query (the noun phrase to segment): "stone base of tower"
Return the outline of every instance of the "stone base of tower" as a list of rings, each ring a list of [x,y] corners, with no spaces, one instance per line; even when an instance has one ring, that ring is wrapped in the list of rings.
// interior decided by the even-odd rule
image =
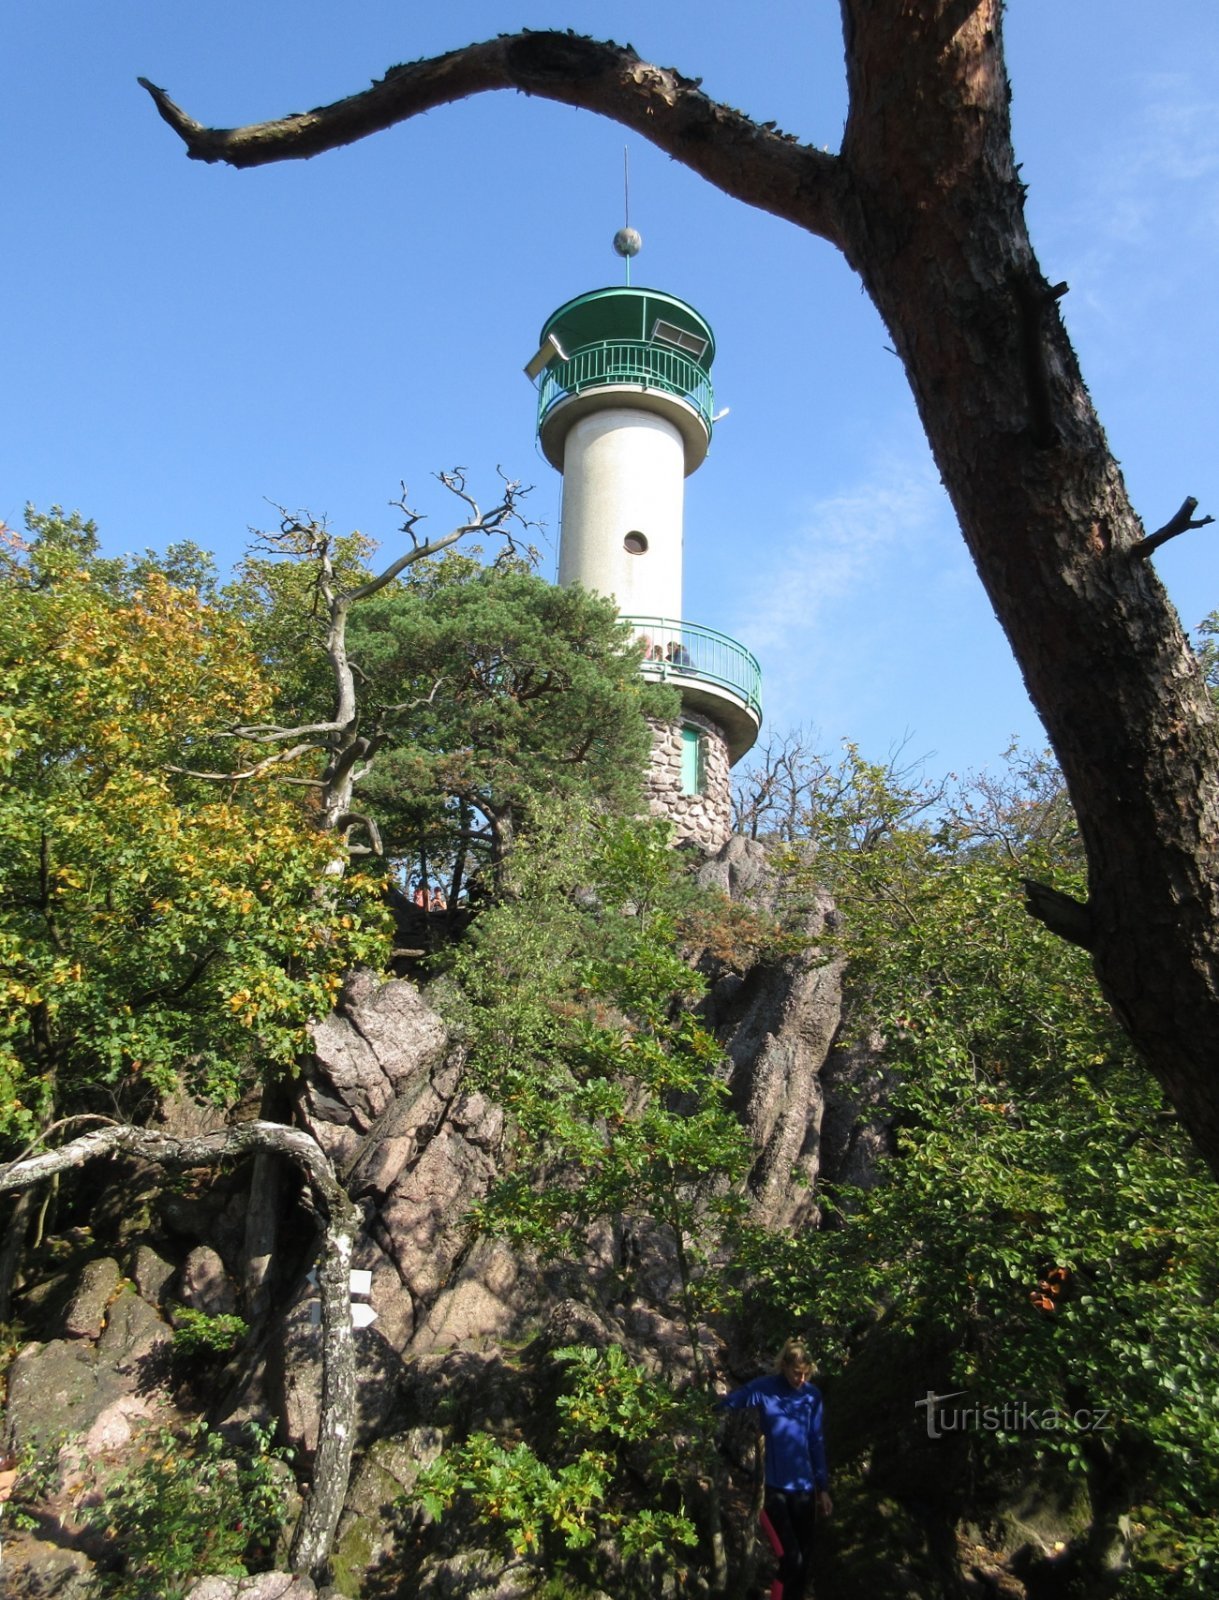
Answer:
[[[724,734],[715,722],[701,715],[685,711],[678,722],[652,722],[653,747],[645,786],[651,815],[663,816],[673,824],[675,843],[693,842],[714,850],[722,846],[731,834],[731,801],[729,752]],[[698,749],[691,750],[696,735]]]

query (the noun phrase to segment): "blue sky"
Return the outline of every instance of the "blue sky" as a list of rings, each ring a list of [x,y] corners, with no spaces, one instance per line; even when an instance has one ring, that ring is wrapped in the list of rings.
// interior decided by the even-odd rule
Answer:
[[[931,465],[903,374],[857,281],[827,244],[733,201],[608,121],[517,96],[484,96],[313,161],[242,173],[189,162],[134,80],[147,75],[201,121],[232,125],[311,106],[355,90],[392,64],[521,26],[566,26],[632,43],[645,56],[703,78],[707,92],[833,150],[846,112],[838,15],[834,0],[726,5],[719,0],[452,3],[445,8],[375,0],[212,0],[200,7],[155,0],[25,0],[1,21],[0,174],[5,199],[0,294],[0,518],[19,526],[24,502],[65,504],[96,518],[108,547],[130,551],[190,537],[231,563],[274,500],[392,540],[399,480],[442,526],[450,513],[430,474],[459,463],[491,494],[497,465],[528,483],[552,574],[560,482],[534,447],[532,391],[521,372],[545,316],[569,296],[621,279],[609,242],[622,217],[622,146],[631,147],[631,219],[646,241],[634,276],[693,302],[717,331],[716,405],[730,407],[705,466],[688,482],[685,616],[741,638],[762,660],[768,729],[805,725],[828,747],[848,737],[878,758],[902,741],[936,773],[991,764],[1013,734],[1036,743],[1040,732]],[[1177,0],[1168,14],[1137,0],[1017,0],[1006,15],[1015,135],[1035,245],[1047,276],[1072,286],[1062,308],[1110,440],[1150,530],[1191,493],[1219,516],[1214,400],[1219,382],[1219,11],[1210,0]],[[1188,627],[1219,604],[1219,544],[1210,529],[1170,543],[1155,559]]]

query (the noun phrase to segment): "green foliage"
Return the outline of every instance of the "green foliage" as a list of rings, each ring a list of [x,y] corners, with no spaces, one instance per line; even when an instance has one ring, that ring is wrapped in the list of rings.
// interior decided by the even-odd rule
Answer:
[[[1047,763],[1022,759],[1011,782],[978,785],[934,821],[911,819],[911,794],[870,795],[871,814],[892,819],[879,830],[810,820],[818,873],[831,870],[846,928],[844,941],[865,1019],[885,1035],[885,1070],[893,1076],[897,1148],[878,1187],[830,1196],[834,1225],[800,1241],[754,1241],[760,1310],[780,1325],[822,1324],[822,1346],[839,1362],[850,1357],[860,1324],[881,1313],[888,1330],[949,1343],[953,1352],[948,1384],[981,1407],[1026,1401],[1061,1420],[1052,1431],[978,1430],[967,1438],[976,1463],[1035,1478],[1056,1466],[1084,1480],[1097,1508],[1125,1514],[1135,1545],[1130,1591],[1199,1596],[1210,1591],[1219,1544],[1219,1425],[1215,1405],[1219,1375],[1219,1197],[1149,1076],[1132,1058],[1080,952],[1052,936],[1023,910],[1020,879],[1034,877],[1082,898],[1085,892],[1069,808]],[[1105,1431],[1083,1430],[1068,1421],[1080,1412],[1108,1414]],[[857,796],[868,796],[876,773],[860,763]]]
[[[290,727],[331,715],[334,692],[333,673],[325,650],[330,617],[319,592],[317,564],[303,559],[284,559],[282,554],[255,547],[247,553],[219,597],[223,607],[240,618],[249,635],[251,645],[274,689],[275,718]],[[356,531],[349,535],[334,537],[329,548],[337,586],[352,589],[371,578],[370,562],[377,549],[375,541]]]
[[[503,861],[538,796],[588,795],[615,806],[637,804],[650,740],[644,714],[673,714],[677,704],[671,691],[646,684],[638,673],[639,647],[609,601],[578,590],[560,590],[533,575],[528,562],[509,552],[488,567],[469,549],[411,563],[395,580],[351,606],[346,623],[346,652],[356,671],[361,749],[355,804],[376,822],[389,858],[449,881],[454,898],[469,880],[489,875],[497,892]],[[226,602],[244,621],[276,684],[275,720],[288,727],[324,721],[334,715],[335,680],[326,649],[330,612],[319,591],[320,572],[315,556],[291,557],[252,554],[225,593]],[[351,590],[367,579],[374,543],[355,534],[327,542],[336,590]]]
[[[223,1359],[232,1353],[249,1332],[248,1325],[240,1316],[232,1314],[211,1315],[189,1307],[177,1307],[174,1313],[174,1329],[172,1343],[174,1354],[192,1365]]]
[[[534,1557],[549,1567],[572,1552],[591,1551],[595,1542],[610,1535],[649,1596],[655,1571],[639,1567],[657,1557],[679,1565],[678,1546],[694,1546],[697,1534],[678,1496],[681,1478],[706,1451],[706,1408],[691,1400],[679,1400],[668,1387],[650,1378],[615,1345],[604,1351],[574,1346],[555,1353],[567,1365],[570,1388],[557,1399],[558,1422],[550,1465],[525,1441],[504,1444],[483,1431],[448,1449],[419,1475],[411,1500],[440,1519],[458,1499],[520,1555]]]
[[[27,537],[22,539],[0,524],[0,574],[7,578],[19,571],[39,586],[48,586],[65,574],[88,569],[92,583],[117,597],[129,599],[155,575],[175,588],[195,593],[202,603],[211,603],[217,590],[214,557],[189,540],[171,544],[163,554],[147,548],[140,556],[101,558],[97,525],[77,512],[67,513],[58,505],[41,514],[32,506],[27,506],[24,521]]]
[[[122,1573],[98,1579],[99,1593],[117,1600],[142,1600],[153,1591],[162,1600],[185,1595],[195,1577],[205,1574],[237,1576],[266,1569],[287,1507],[281,1452],[271,1449],[269,1431],[250,1424],[247,1451],[233,1455],[222,1437],[198,1421],[178,1433],[163,1429],[140,1447],[143,1459],[110,1482],[101,1503],[89,1515],[90,1524],[114,1541],[123,1557]]]
[[[1219,702],[1219,611],[1212,611],[1198,627],[1199,642],[1195,652],[1212,700]]]
[[[310,1017],[326,1010],[344,972],[361,961],[378,962],[387,942],[376,880],[345,879],[342,900],[321,893],[335,846],[305,818],[291,793],[264,782],[221,788],[180,770],[228,762],[213,736],[224,722],[261,714],[270,694],[239,621],[208,607],[145,564],[138,585],[129,566],[94,559],[91,524],[30,516],[31,540],[9,547],[0,563],[0,668],[7,690],[0,725],[0,1142],[25,1141],[52,1116],[97,1107],[136,1118],[155,1095],[181,1085],[225,1105],[266,1074],[294,1064]]]
[[[678,1287],[666,1312],[684,1319],[696,1372],[701,1368],[700,1324],[725,1298],[724,1266],[743,1208],[740,1186],[748,1160],[747,1141],[725,1098],[722,1052],[692,1010],[705,985],[681,954],[687,933],[724,915],[721,900],[694,892],[665,824],[624,819],[554,800],[535,808],[511,860],[511,896],[482,913],[449,964],[459,986],[451,1014],[465,1034],[477,1080],[508,1109],[515,1135],[505,1174],[476,1212],[478,1222],[548,1257],[582,1255],[591,1224],[603,1218],[659,1242],[674,1264]],[[697,1539],[682,1502],[682,1487],[708,1469],[708,1402],[700,1389],[680,1397],[613,1348],[559,1352],[568,1370],[552,1447],[479,1434],[444,1454],[420,1485],[435,1515],[460,1494],[478,1517],[507,1525],[513,1548],[554,1562],[587,1551],[583,1574],[620,1595],[656,1593],[655,1561],[673,1565]],[[628,1575],[600,1571],[607,1536],[628,1566]],[[761,922],[752,931],[759,941],[775,937]]]
[[[620,1346],[612,1345],[603,1350],[574,1346],[555,1351],[556,1359],[567,1364],[572,1388],[555,1402],[563,1421],[562,1434],[636,1447],[635,1461],[644,1460],[648,1478],[658,1489],[680,1485],[691,1471],[705,1467],[712,1448],[710,1413],[706,1399],[694,1392],[679,1396],[667,1385],[649,1376],[643,1367],[629,1360]],[[638,1553],[654,1553],[640,1544],[636,1535]],[[691,1529],[680,1542],[694,1543]]]
[[[5,1524],[25,1532],[39,1527],[39,1508],[53,1492],[62,1472],[60,1454],[68,1442],[66,1433],[55,1433],[36,1444],[26,1441],[5,1472],[0,1472],[0,1540],[4,1538]],[[5,1352],[8,1360],[18,1352]]]
[[[418,568],[356,609],[350,623],[350,650],[362,673],[366,702],[376,723],[396,730],[359,792],[378,817],[391,854],[449,866],[461,859],[464,877],[501,858],[541,797],[588,797],[617,810],[636,806],[651,739],[643,716],[673,710],[673,695],[645,683],[638,672],[639,648],[610,601],[578,589],[557,589],[514,562],[484,568],[469,556],[451,552]]]
[[[662,1229],[674,1252],[681,1285],[681,1307],[697,1364],[699,1320],[723,1295],[719,1261],[743,1206],[739,1186],[748,1162],[747,1141],[727,1102],[721,1050],[689,1006],[703,992],[703,979],[681,959],[676,929],[690,895],[663,825],[569,812],[551,814],[548,827],[520,844],[514,874],[516,897],[484,913],[453,965],[465,991],[472,1063],[483,1084],[511,1113],[518,1137],[511,1170],[477,1211],[481,1223],[549,1254],[578,1253],[591,1223],[600,1218],[628,1219]]]
[[[478,1431],[463,1444],[447,1451],[419,1475],[417,1492],[420,1503],[431,1516],[438,1519],[459,1492],[466,1496],[477,1518],[501,1523],[513,1549],[519,1554],[537,1554],[545,1534],[553,1531],[567,1549],[579,1549],[594,1539],[593,1508],[604,1496],[607,1480],[607,1462],[591,1452],[582,1452],[576,1460],[552,1471],[524,1442],[506,1448],[488,1434]]]

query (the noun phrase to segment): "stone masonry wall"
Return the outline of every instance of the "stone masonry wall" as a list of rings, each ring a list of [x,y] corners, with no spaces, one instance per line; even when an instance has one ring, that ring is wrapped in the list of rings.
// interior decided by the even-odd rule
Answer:
[[[650,813],[668,818],[674,825],[676,843],[691,841],[716,850],[728,839],[731,829],[731,802],[728,749],[723,733],[713,721],[686,711],[680,720],[672,723],[652,722],[653,746],[647,781],[647,790]],[[698,796],[682,794],[682,747],[681,728],[683,723],[699,728],[705,739],[705,792]]]

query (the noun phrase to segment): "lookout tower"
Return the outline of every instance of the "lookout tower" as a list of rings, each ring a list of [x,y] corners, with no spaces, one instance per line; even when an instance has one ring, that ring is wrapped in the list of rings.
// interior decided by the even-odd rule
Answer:
[[[563,476],[558,582],[610,595],[645,646],[642,672],[679,690],[682,714],[676,724],[655,726],[649,784],[651,809],[673,821],[678,838],[718,847],[730,833],[729,769],[754,745],[761,724],[760,669],[744,646],[711,628],[682,620],[684,479],[704,463],[714,426],[711,368],[716,349],[712,328],[695,309],[673,295],[628,285],[581,294],[555,311],[543,325],[537,353],[524,370],[538,383],[538,437],[544,455]],[[630,257],[638,248],[638,235],[625,229],[614,241],[619,253]]]

